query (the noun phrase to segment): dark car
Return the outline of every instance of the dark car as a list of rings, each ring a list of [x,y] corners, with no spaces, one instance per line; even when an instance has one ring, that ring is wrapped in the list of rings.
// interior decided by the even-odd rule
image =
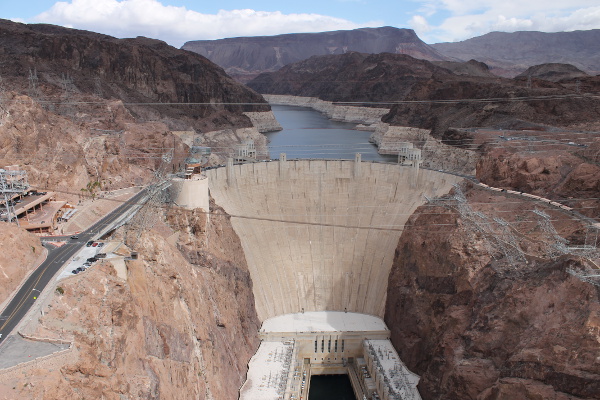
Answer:
[[[86,243],[86,247],[88,247],[93,246],[91,245],[95,242],[92,241],[90,241]]]
[[[73,270],[72,271],[73,274],[78,274],[80,271],[77,269]]]
[[[90,257],[92,258],[88,258],[87,261],[88,262],[92,262],[92,263],[98,260],[97,259],[96,257]]]
[[[106,253],[97,253],[95,257],[99,259],[100,258],[106,258]]]

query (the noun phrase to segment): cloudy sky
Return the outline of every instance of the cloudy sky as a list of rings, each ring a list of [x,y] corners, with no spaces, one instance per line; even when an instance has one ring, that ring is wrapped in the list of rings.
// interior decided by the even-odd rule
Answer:
[[[38,0],[15,1],[0,0],[0,17],[20,22],[35,23],[48,23],[98,32],[118,37],[146,36],[163,40],[179,48],[187,40],[212,39],[240,36],[272,35],[282,33],[315,32],[363,27],[392,26],[402,28],[413,28],[426,43],[462,40],[492,31],[536,30],[550,32],[595,29],[600,28],[600,2],[596,0],[407,0],[317,0],[283,1],[255,0],[251,2],[234,1],[176,0]]]

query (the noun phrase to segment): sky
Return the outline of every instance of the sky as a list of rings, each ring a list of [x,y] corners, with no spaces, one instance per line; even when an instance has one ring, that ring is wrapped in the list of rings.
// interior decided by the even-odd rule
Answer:
[[[522,30],[550,32],[600,29],[600,0],[344,0],[306,0],[290,1],[256,0],[252,1],[156,0],[26,0],[22,3],[18,1],[0,0],[0,18],[27,23],[47,23],[102,33],[120,38],[144,36],[162,40],[178,48],[187,41],[225,38],[229,37],[273,35],[287,33],[314,32],[385,26],[414,29],[419,37],[427,43],[449,42],[463,40],[493,31],[513,32]]]

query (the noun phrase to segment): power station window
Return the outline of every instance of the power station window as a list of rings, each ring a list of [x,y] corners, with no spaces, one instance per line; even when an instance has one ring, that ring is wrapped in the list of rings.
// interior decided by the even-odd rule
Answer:
[[[334,352],[336,352],[337,354],[338,348],[338,341],[337,338],[334,342]]]
[[[321,346],[321,351],[323,354],[324,350],[324,339],[322,339]]]
[[[341,345],[341,352],[344,352],[345,344],[344,338],[343,340],[342,338]]]
[[[330,354],[331,350],[331,339],[329,339],[328,342],[328,351]]]
[[[319,341],[315,340],[315,347],[314,345],[315,349],[314,352],[316,353],[318,349],[318,342]]]

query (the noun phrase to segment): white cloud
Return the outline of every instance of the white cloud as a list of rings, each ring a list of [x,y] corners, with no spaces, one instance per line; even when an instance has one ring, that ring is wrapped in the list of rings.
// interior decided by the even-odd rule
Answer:
[[[271,35],[285,33],[315,32],[344,29],[354,29],[360,27],[377,25],[371,21],[360,25],[344,19],[316,14],[285,14],[278,12],[255,11],[250,9],[238,10],[221,10],[216,14],[205,14],[187,9],[183,7],[166,6],[157,0],[73,0],[58,2],[47,11],[35,17],[35,21],[90,30],[118,37],[127,37],[144,36],[161,39],[179,48],[186,40],[211,39],[239,36]]]
[[[416,15],[411,18],[409,22],[409,26],[416,32],[419,37],[421,37],[431,30],[432,28],[424,17],[420,15]]]
[[[423,39],[429,43],[444,41],[451,41],[462,40],[494,31],[512,32],[522,30],[534,30],[548,32],[583,30],[600,28],[600,7],[597,0],[571,0],[567,2],[560,0],[530,0],[526,1],[516,0],[421,0],[422,8],[429,10],[428,18],[430,30],[424,32]],[[409,23],[415,23],[415,15]],[[440,20],[442,14],[445,18]]]

